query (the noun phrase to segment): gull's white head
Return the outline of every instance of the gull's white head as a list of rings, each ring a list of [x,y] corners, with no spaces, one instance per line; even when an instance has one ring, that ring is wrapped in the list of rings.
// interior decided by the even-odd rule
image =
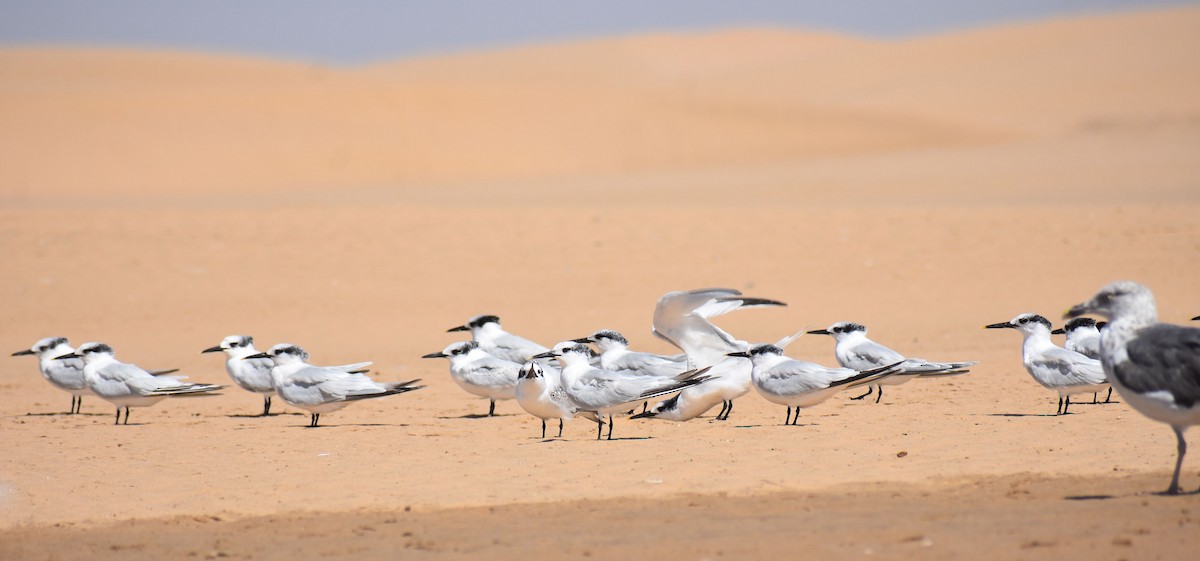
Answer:
[[[63,337],[49,337],[38,341],[28,349],[12,353],[12,356],[35,355],[42,357],[55,357],[72,352],[67,338]]]
[[[1064,314],[1064,318],[1073,318],[1087,314],[1099,315],[1114,321],[1123,318],[1127,318],[1146,323],[1152,323],[1157,321],[1156,303],[1153,295],[1147,287],[1132,281],[1117,281],[1105,286],[1090,300],[1072,307]]]

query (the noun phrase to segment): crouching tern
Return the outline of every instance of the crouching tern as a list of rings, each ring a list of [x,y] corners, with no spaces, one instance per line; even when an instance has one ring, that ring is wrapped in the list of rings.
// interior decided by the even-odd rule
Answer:
[[[425,386],[415,386],[419,379],[402,382],[378,382],[363,373],[362,369],[372,363],[367,362],[341,366],[318,366],[307,363],[308,353],[295,344],[284,343],[273,346],[266,352],[245,356],[243,360],[270,358],[274,365],[271,371],[272,383],[278,394],[286,403],[310,412],[311,417],[309,427],[314,428],[318,426],[320,415],[341,409],[355,401],[404,393],[420,389]]]
[[[1100,315],[1109,319],[1109,323],[1101,334],[1100,361],[1109,380],[1122,398],[1140,413],[1151,419],[1171,426],[1177,438],[1177,459],[1167,495],[1179,493],[1179,477],[1187,448],[1184,433],[1190,426],[1200,424],[1200,329],[1158,322],[1155,298],[1148,288],[1132,281],[1121,281],[1104,286],[1092,299],[1068,309],[1064,317],[1071,318],[1087,314]]]
[[[728,356],[749,359],[753,366],[751,380],[756,390],[770,402],[787,406],[785,425],[797,425],[801,409],[811,407],[825,401],[840,391],[879,382],[889,376],[902,371],[902,361],[863,371],[843,367],[829,368],[815,363],[792,359],[786,356],[781,348],[768,344],[761,344],[751,347],[749,351],[730,352]],[[796,409],[794,419],[792,415],[792,407]]]
[[[1079,353],[1059,347],[1051,339],[1051,322],[1043,316],[1032,313],[1023,313],[1009,321],[986,325],[988,329],[1011,328],[1023,334],[1022,361],[1029,374],[1042,386],[1059,393],[1059,402],[1056,415],[1067,414],[1071,395],[1098,392],[1108,388],[1105,373],[1100,361],[1089,358]]]
[[[808,331],[809,334],[831,335],[835,340],[835,353],[837,360],[842,367],[864,371],[899,362],[903,363],[901,372],[887,377],[870,386],[867,393],[851,398],[857,400],[862,399],[877,391],[875,403],[882,399],[882,386],[887,385],[899,385],[918,377],[941,377],[968,373],[968,367],[975,365],[978,361],[948,362],[933,362],[920,358],[908,358],[893,350],[868,338],[865,325],[851,322],[837,322],[825,329]]]
[[[56,360],[82,359],[84,364],[83,375],[88,388],[95,394],[116,406],[116,424],[121,424],[121,408],[125,410],[124,424],[128,424],[130,407],[149,407],[168,397],[204,395],[220,390],[223,386],[208,384],[197,384],[181,382],[186,376],[157,376],[135,365],[118,361],[112,348],[105,343],[90,342],[82,345],[74,352],[59,356]]]
[[[262,416],[268,416],[270,409],[272,396],[275,392],[271,376],[273,361],[268,357],[251,359],[246,358],[260,353],[254,346],[252,337],[240,335],[231,335],[224,338],[219,345],[204,349],[200,353],[224,352],[227,356],[225,367],[228,374],[237,386],[247,391],[262,395],[264,402]]]

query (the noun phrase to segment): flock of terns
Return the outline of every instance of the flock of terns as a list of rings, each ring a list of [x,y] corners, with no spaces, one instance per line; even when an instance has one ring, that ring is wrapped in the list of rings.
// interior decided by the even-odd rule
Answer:
[[[867,392],[850,399],[882,398],[883,387],[912,380],[965,374],[975,361],[935,362],[903,355],[868,338],[865,325],[838,321],[825,329],[797,333],[770,344],[752,344],[736,338],[715,325],[710,319],[740,309],[786,305],[778,300],[748,297],[731,288],[668,292],[659,299],[653,317],[653,334],[683,351],[672,356],[632,351],[626,338],[614,330],[602,330],[547,347],[503,330],[498,316],[484,314],[448,331],[471,333],[470,341],[456,342],[422,358],[447,358],[452,379],[466,392],[489,400],[488,416],[494,415],[496,401],[514,399],[522,409],[541,420],[544,439],[547,421],[558,420],[560,438],[564,421],[579,416],[596,423],[598,440],[607,424],[611,440],[615,415],[688,421],[720,405],[716,420],[728,420],[735,400],[753,389],[769,402],[787,407],[786,424],[797,425],[800,412],[848,389],[867,387]],[[1108,391],[1107,403],[1114,387],[1125,402],[1147,417],[1171,425],[1178,439],[1177,463],[1168,493],[1177,493],[1186,444],[1182,433],[1200,421],[1200,329],[1159,323],[1152,293],[1141,284],[1125,281],[1111,284],[1064,315],[1072,320],[1057,331],[1044,316],[1027,312],[986,328],[1012,328],[1023,334],[1022,362],[1035,381],[1060,395],[1057,414],[1066,414],[1073,395]],[[309,427],[318,427],[320,415],[340,409],[355,401],[421,390],[419,380],[380,383],[367,375],[368,362],[336,366],[309,365],[307,352],[295,344],[278,344],[261,353],[250,336],[232,335],[202,352],[224,352],[228,375],[241,389],[263,395],[263,416],[269,414],[272,396],[311,413]],[[116,406],[116,423],[128,423],[130,407],[148,407],[168,397],[210,395],[224,386],[186,382],[171,371],[152,372],[117,360],[111,346],[93,341],[72,349],[65,337],[49,337],[13,355],[37,355],[43,378],[72,395],[71,413],[79,412],[83,395],[97,395]],[[838,368],[786,357],[784,349],[803,333],[832,336]],[[1064,348],[1052,342],[1052,334],[1067,335]],[[1107,323],[1080,316],[1101,315]]]

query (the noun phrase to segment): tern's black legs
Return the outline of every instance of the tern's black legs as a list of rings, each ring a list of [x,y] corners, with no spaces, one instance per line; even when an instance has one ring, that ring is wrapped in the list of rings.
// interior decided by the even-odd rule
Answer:
[[[320,414],[312,413],[311,416],[311,420],[309,428],[314,428],[318,427],[319,419]]]
[[[130,413],[130,409],[127,405],[124,409],[125,409],[125,415],[123,423],[124,425],[128,425],[128,418]]]
[[[268,394],[264,398],[264,407],[263,411],[262,416],[268,416],[271,404],[271,398]]]
[[[82,396],[78,396],[76,402],[76,407],[75,412],[77,413],[81,413],[82,400]]]
[[[1056,415],[1063,415],[1067,414],[1070,403],[1070,397],[1069,395],[1065,397],[1060,396],[1059,403],[1059,408],[1057,412],[1056,410]]]
[[[717,416],[718,420],[728,420],[729,416],[733,409],[733,400],[727,400],[723,402],[723,408],[722,413]]]
[[[728,405],[729,401],[722,401],[722,405],[721,409],[714,419],[720,421],[725,420],[724,416],[726,412]]]
[[[789,425],[791,417],[792,409],[789,405],[787,408],[787,412],[785,418],[785,426]]]
[[[71,404],[69,411],[69,414],[75,414],[76,412],[76,404],[77,396],[72,395],[72,399]]]
[[[610,440],[612,439],[613,423],[613,417],[610,413],[609,418],[609,426],[606,439]]]
[[[854,397],[850,398],[853,400],[861,400],[872,394],[874,391],[874,386],[870,386],[869,385],[868,390],[869,391],[864,394]]]
[[[601,422],[598,423],[597,428],[597,440],[600,440],[602,435],[602,431],[604,423],[603,422],[602,418],[604,417],[600,416]]]
[[[558,437],[560,438],[562,437],[563,427],[563,419],[559,418],[559,426]]]
[[[115,420],[114,425],[120,425],[121,409],[122,408],[118,407],[116,409],[116,416]]]
[[[1113,390],[1114,389],[1110,386],[1108,389],[1107,395],[1106,399],[1104,403],[1110,403],[1111,401],[1111,397]]]
[[[1098,393],[1094,392],[1093,395],[1093,404],[1098,404]]]
[[[489,409],[488,416],[490,417],[494,416],[495,401],[494,399],[490,399]]]
[[[875,403],[879,403],[882,397],[882,385],[877,385],[879,386],[875,386],[877,396],[875,402]]]
[[[545,438],[546,426],[545,419],[542,419],[541,422],[542,427],[542,431],[541,438],[543,439]]]
[[[1183,434],[1183,428],[1175,426],[1173,429],[1177,438],[1177,459],[1170,487],[1166,490],[1166,494],[1179,494],[1179,478],[1184,457],[1186,453],[1187,447]]]

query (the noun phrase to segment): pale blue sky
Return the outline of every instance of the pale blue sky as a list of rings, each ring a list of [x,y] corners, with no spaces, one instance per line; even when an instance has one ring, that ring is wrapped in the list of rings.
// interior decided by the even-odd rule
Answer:
[[[0,0],[0,45],[64,45],[145,47],[242,53],[341,64],[364,63],[414,55],[566,39],[673,29],[703,29],[734,25],[767,25],[830,30],[881,37],[894,37],[1063,15],[1196,3],[1200,0],[605,0],[587,2],[564,0],[339,0]]]

